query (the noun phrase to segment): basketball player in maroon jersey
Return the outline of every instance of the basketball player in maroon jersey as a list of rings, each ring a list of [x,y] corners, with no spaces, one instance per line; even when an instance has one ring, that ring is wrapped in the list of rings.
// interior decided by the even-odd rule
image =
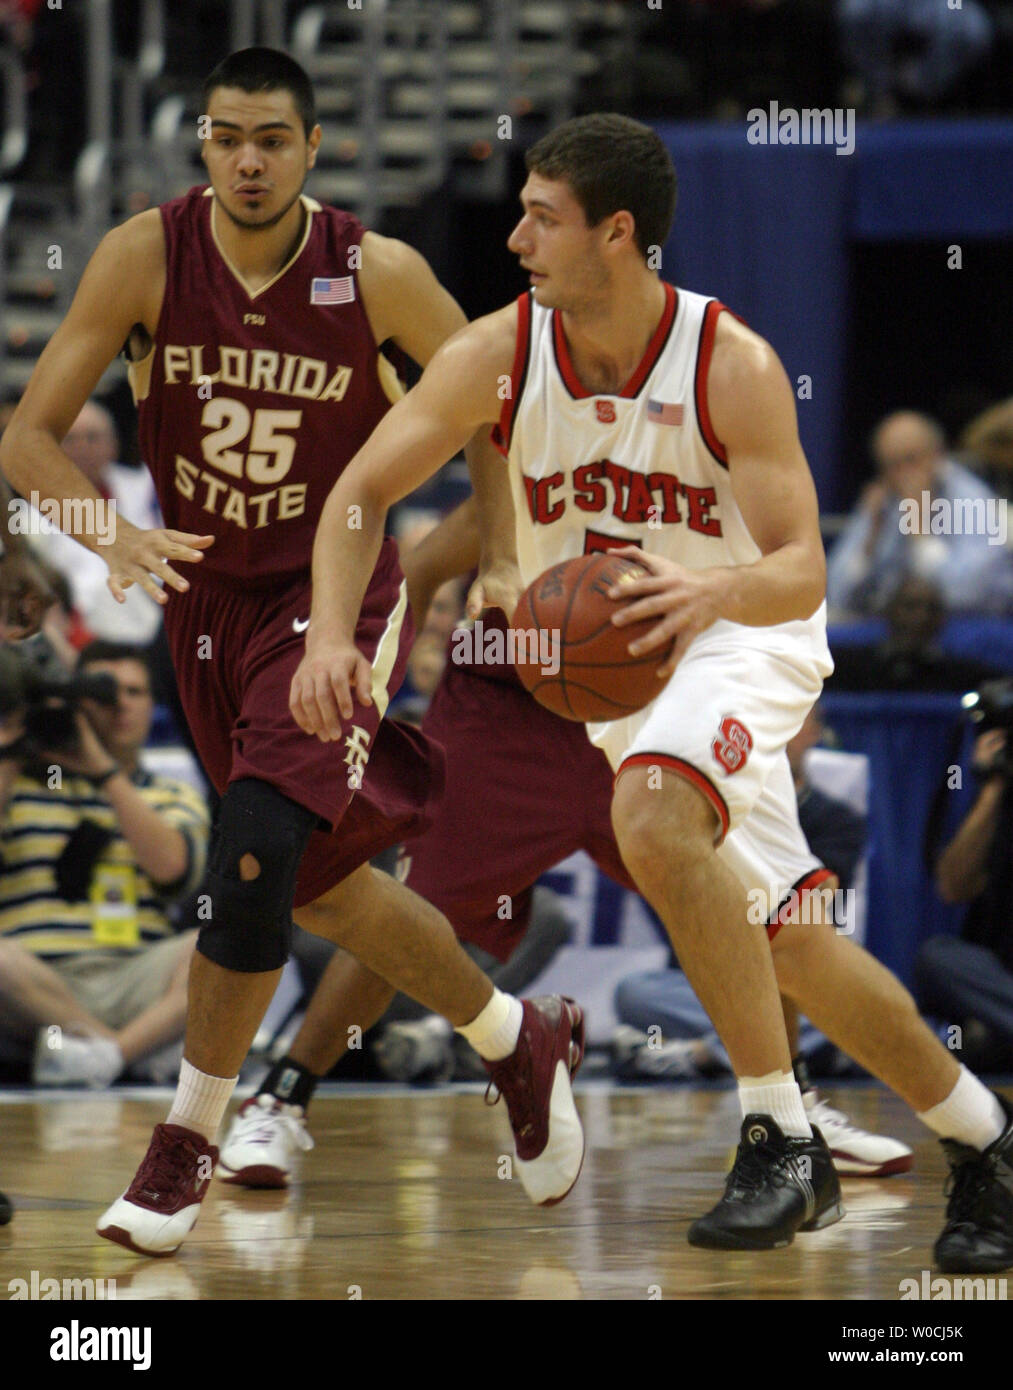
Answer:
[[[667,686],[644,712],[594,730],[618,774],[611,813],[623,858],[638,886],[665,922],[681,963],[725,1044],[739,1082],[744,1121],[736,1159],[717,1207],[690,1226],[690,1243],[720,1248],[778,1247],[841,1216],[839,1188],[823,1138],[811,1129],[793,1073],[770,951],[748,920],[746,876],[759,878],[765,866],[746,862],[745,844],[774,847],[773,825],[786,830],[784,744],[800,726],[830,665],[825,640],[825,572],[815,492],[798,437],[792,388],[772,348],[714,301],[661,283],[649,253],[666,243],[674,210],[675,176],[666,150],[654,132],[623,117],[597,115],[570,121],[528,151],[522,215],[508,242],[533,281],[530,295],[462,330],[434,356],[417,387],[390,412],[343,474],[324,507],[314,549],[312,612],[306,653],[293,682],[289,706],[303,729],[331,739],[369,688],[369,668],[353,634],[367,574],[379,549],[387,507],[422,483],[482,424],[497,425],[511,475],[500,479],[502,544],[517,500],[516,535],[524,584],[554,561],[579,555],[589,509],[614,540],[636,539],[649,576],[623,590],[636,596],[613,621],[655,617],[658,625],[631,653],[657,650]],[[957,1063],[921,1020],[907,991],[873,958],[842,936],[794,923],[777,934],[788,974],[781,986],[828,1037],[898,1092],[941,1137],[955,1178],[935,1259],[948,1271],[989,1271],[1013,1265],[1013,1108]],[[761,742],[721,742],[727,702],[745,707]],[[632,507],[634,474],[640,495],[672,515],[654,531],[645,506]],[[351,533],[342,521],[351,505],[362,506],[362,529]]]
[[[458,1026],[484,1059],[507,1103],[517,1139],[519,1177],[534,1202],[561,1201],[579,1175],[584,1140],[569,1084],[583,1051],[583,1021],[577,1005],[559,998],[523,1003],[497,991],[461,949],[445,919],[416,895],[368,867],[368,858],[424,825],[443,779],[424,737],[381,718],[403,675],[412,630],[395,545],[386,539],[368,577],[356,634],[373,670],[372,692],[329,746],[299,730],[286,705],[309,619],[311,548],[319,511],[340,472],[389,407],[378,346],[389,339],[424,364],[465,319],[419,256],[404,245],[368,233],[355,218],[301,196],[321,137],[306,73],[282,52],[249,48],[223,61],[205,83],[203,157],[211,183],[110,231],[90,260],[67,318],[47,347],[3,440],[2,467],[17,487],[61,499],[98,497],[58,445],[112,357],[128,342],[143,456],[153,472],[166,528],[144,532],[120,520],[114,543],[102,548],[83,518],[76,538],[107,559],[114,596],[136,582],[161,603],[185,712],[206,769],[222,798],[199,911],[202,926],[191,975],[185,1050],[178,1093],[132,1184],[99,1221],[100,1234],[143,1253],[171,1254],[192,1227],[218,1155],[213,1142],[238,1073],[289,953],[293,909],[302,926],[339,942],[382,977]],[[496,598],[496,556],[471,599]]]
[[[526,692],[511,664],[456,659],[453,639],[443,675],[422,723],[423,732],[445,748],[447,766],[446,793],[431,827],[407,844],[397,871],[406,884],[445,914],[461,940],[506,963],[529,928],[535,880],[578,849],[584,850],[604,873],[625,887],[637,891],[619,854],[610,820],[611,777],[606,757],[589,742],[581,725],[549,713]],[[383,1016],[394,995],[390,985],[340,951],[329,962],[287,1055],[274,1063],[255,1095],[242,1104],[222,1145],[218,1177],[233,1184],[258,1187],[287,1185],[298,1149],[306,1146],[305,1118],[317,1081],[338,1063],[355,1026],[367,1030]],[[412,607],[421,625],[433,594],[444,582],[478,568],[479,532],[474,497],[463,503],[401,559]],[[825,1135],[839,1173],[875,1177],[908,1170],[911,1150],[891,1138],[861,1131],[825,1102],[807,1080],[801,1059],[794,1059],[808,1116]],[[492,608],[483,616],[484,631],[506,628],[503,614]],[[798,1051],[798,1016],[787,1013],[790,1050]],[[772,940],[782,927],[776,920],[768,929]],[[502,914],[504,894],[510,900],[509,916]],[[775,971],[784,956],[774,952]]]

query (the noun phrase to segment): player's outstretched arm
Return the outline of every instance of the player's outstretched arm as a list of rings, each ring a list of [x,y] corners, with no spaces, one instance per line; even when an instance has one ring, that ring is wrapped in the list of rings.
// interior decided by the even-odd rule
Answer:
[[[463,311],[434,275],[426,260],[408,244],[370,232],[363,237],[359,287],[377,343],[391,339],[424,368],[447,340],[467,324]],[[463,569],[476,568],[480,571],[467,600],[472,617],[486,604],[502,606],[511,612],[520,593],[512,498],[508,475],[501,456],[491,442],[488,428],[484,425],[463,447],[473,486],[480,541],[479,560]]]
[[[751,564],[690,571],[664,558],[637,550],[630,550],[652,573],[612,595],[639,599],[623,607],[613,620],[620,626],[645,617],[659,616],[657,627],[629,648],[634,656],[666,646],[675,638],[677,645],[660,671],[670,674],[693,637],[721,618],[750,626],[768,626],[811,617],[825,597],[826,573],[815,488],[798,436],[794,397],[786,373],[770,345],[725,313],[719,320],[708,384],[708,404],[714,430],[726,449],[733,495],[762,558]]]
[[[58,502],[77,498],[100,502],[99,494],[59,445],[110,363],[115,358],[135,325],[141,324],[154,336],[165,283],[165,254],[160,215],[157,210],[141,214],[105,235],[86,268],[68,314],[43,351],[16,411],[0,442],[0,467],[17,490],[27,497],[33,492]],[[153,570],[177,590],[189,587],[169,562],[198,560],[213,537],[197,537],[170,531],[143,531],[117,516],[114,543],[106,545],[107,533],[95,524],[98,514],[94,506],[70,510],[77,523],[74,538],[102,557],[110,567],[110,589],[121,602],[128,585],[139,582],[154,599],[164,602],[166,596],[150,577]]]
[[[388,508],[428,479],[472,437],[480,426],[498,418],[497,378],[509,372],[513,351],[512,310],[502,310],[461,330],[435,354],[418,385],[384,417],[364,446],[348,464],[325,502],[314,543],[312,604],[305,654],[292,682],[289,705],[299,727],[326,740],[340,737],[342,719],[352,717],[352,691],[364,703],[370,703],[371,668],[354,646],[354,636],[362,601],[379,552]]]

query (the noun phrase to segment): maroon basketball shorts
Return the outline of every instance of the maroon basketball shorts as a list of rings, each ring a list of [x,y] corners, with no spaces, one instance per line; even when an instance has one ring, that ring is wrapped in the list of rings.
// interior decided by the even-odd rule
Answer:
[[[430,829],[406,845],[398,876],[448,917],[459,937],[506,961],[528,928],[533,885],[540,876],[576,850],[585,850],[601,869],[626,887],[634,888],[619,855],[610,820],[612,777],[606,757],[590,744],[583,725],[561,719],[544,709],[518,685],[480,676],[449,663],[421,726],[427,736],[445,746],[446,788],[443,803]]]
[[[220,795],[236,779],[259,778],[318,815],[328,828],[312,832],[297,879],[294,906],[310,903],[380,851],[422,832],[443,790],[443,752],[413,728],[383,718],[390,698],[401,684],[414,631],[394,544],[386,542],[360,614],[355,641],[373,666],[373,705],[356,704],[339,741],[325,743],[299,729],[289,709],[290,683],[304,652],[311,588],[309,577],[268,589],[194,580],[187,595],[172,594],[166,609],[166,627],[184,711],[207,774]]]

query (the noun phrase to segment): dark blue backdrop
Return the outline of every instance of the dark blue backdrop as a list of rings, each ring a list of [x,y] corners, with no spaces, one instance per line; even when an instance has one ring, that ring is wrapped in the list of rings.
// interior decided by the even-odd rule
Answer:
[[[858,127],[854,154],[842,157],[830,146],[760,146],[747,143],[745,122],[734,126],[688,123],[657,126],[676,164],[680,195],[673,235],[664,251],[663,274],[686,288],[719,297],[773,344],[793,381],[803,374],[812,377],[812,399],[799,401],[800,432],[825,510],[838,510],[851,499],[840,469],[848,290],[848,241],[1013,236],[1013,121],[996,119],[972,121],[913,121]]]

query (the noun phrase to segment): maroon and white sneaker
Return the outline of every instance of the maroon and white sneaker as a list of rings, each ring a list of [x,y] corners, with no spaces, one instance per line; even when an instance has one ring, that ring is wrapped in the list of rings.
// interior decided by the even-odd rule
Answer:
[[[296,1164],[298,1151],[312,1149],[313,1141],[306,1129],[303,1107],[285,1104],[268,1093],[260,1093],[245,1101],[234,1118],[222,1148],[218,1174],[219,1181],[252,1188],[278,1189],[288,1187]]]
[[[909,1171],[913,1164],[913,1152],[908,1146],[893,1138],[865,1131],[854,1125],[844,1113],[832,1107],[822,1099],[815,1087],[803,1091],[803,1100],[810,1123],[819,1128],[830,1151],[837,1171],[842,1176],[880,1178]]]
[[[174,1253],[195,1223],[218,1158],[218,1150],[197,1133],[177,1125],[160,1124],[155,1127],[148,1151],[128,1189],[110,1206],[96,1227],[99,1235],[141,1254],[164,1256]]]
[[[537,1205],[553,1205],[565,1199],[577,1180],[583,1163],[585,1140],[570,1084],[584,1057],[584,1013],[572,999],[555,995],[522,1001],[524,1013],[516,1050],[506,1060],[483,1063],[491,1078],[485,1101],[494,1105],[501,1095],[505,1098],[515,1141],[517,1173],[528,1196]],[[498,1093],[489,1101],[493,1087]]]

